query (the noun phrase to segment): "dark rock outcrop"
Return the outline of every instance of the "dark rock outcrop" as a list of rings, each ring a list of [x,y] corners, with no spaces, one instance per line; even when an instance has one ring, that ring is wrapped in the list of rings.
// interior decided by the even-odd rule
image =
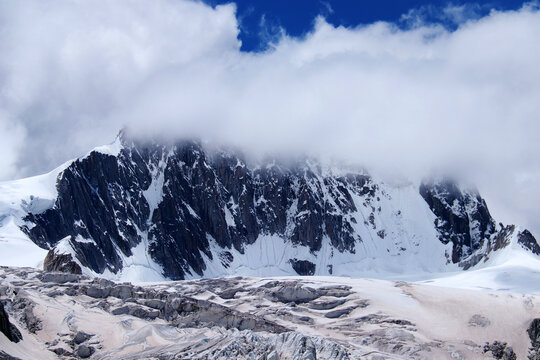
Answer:
[[[0,301],[0,332],[6,336],[9,341],[17,343],[22,340],[22,336],[20,332],[9,320],[9,316],[5,310],[4,305]]]
[[[526,249],[530,250],[533,254],[540,255],[540,246],[534,237],[528,230],[523,230],[525,231],[520,232],[517,234],[518,244],[519,244]]]
[[[48,252],[45,258],[44,262],[43,269],[47,271],[55,271],[76,274],[82,274],[82,270],[80,266],[75,262],[71,254],[57,254],[54,249]]]
[[[91,346],[84,345],[80,345],[77,349],[77,356],[80,358],[84,358],[82,359],[89,358],[95,351],[95,349]]]
[[[531,343],[529,350],[528,359],[531,360],[540,360],[540,317],[532,320],[527,330],[528,335]]]
[[[538,319],[535,319],[531,322],[527,331],[528,334],[531,342],[532,347],[540,347],[540,318],[536,318]]]
[[[508,346],[506,342],[495,341],[492,343],[485,343],[483,350],[484,353],[491,352],[492,356],[496,359],[507,360],[516,360],[517,356],[511,346]]]
[[[73,338],[73,340],[72,340],[74,344],[79,345],[85,342],[91,338],[93,336],[90,334],[86,333],[82,331],[78,331]]]
[[[303,260],[291,259],[290,262],[294,270],[300,275],[314,275],[315,271],[315,264],[309,261],[305,260]]]
[[[449,180],[441,181],[426,181],[420,187],[420,193],[436,216],[435,225],[439,233],[439,240],[444,243],[452,242],[453,246],[451,261],[457,263],[477,250],[481,248],[484,243],[495,231],[495,223],[490,214],[484,199],[475,191],[463,191],[456,183]]]

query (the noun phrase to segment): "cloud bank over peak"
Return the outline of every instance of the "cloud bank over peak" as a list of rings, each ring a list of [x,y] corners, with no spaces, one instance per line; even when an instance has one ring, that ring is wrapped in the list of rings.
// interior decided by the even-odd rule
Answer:
[[[421,12],[406,14],[410,27],[381,22],[351,28],[335,27],[318,17],[311,32],[301,38],[291,38],[283,32],[268,52],[241,53],[234,5],[211,7],[198,2],[179,0],[92,2],[75,0],[42,2],[27,0],[16,2],[0,0],[0,53],[9,55],[0,58],[0,139],[2,154],[0,178],[12,178],[43,172],[100,144],[110,142],[120,127],[127,126],[135,132],[197,137],[234,145],[251,152],[281,151],[320,154],[382,170],[421,176],[435,169],[458,172],[474,179],[503,220],[519,222],[540,230],[540,195],[536,190],[540,184],[540,143],[540,67],[540,13],[533,3],[517,11],[495,12],[477,19],[473,9],[445,9],[456,25],[455,31],[422,20]]]

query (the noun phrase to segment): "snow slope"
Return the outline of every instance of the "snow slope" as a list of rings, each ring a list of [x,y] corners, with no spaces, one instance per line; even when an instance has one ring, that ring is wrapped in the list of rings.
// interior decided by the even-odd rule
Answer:
[[[18,180],[0,182],[0,265],[11,266],[28,266],[37,267],[43,263],[47,250],[42,249],[30,240],[19,228],[25,222],[21,219],[29,212],[40,213],[52,207],[57,196],[56,181],[58,174],[66,168],[72,162],[67,162],[47,174]]]
[[[537,256],[528,251],[519,244],[515,233],[510,240],[510,244],[502,250],[492,253],[488,260],[467,271],[449,273],[429,274],[430,279],[420,280],[420,282],[446,287],[470,289],[481,289],[493,291],[502,291],[507,292],[540,294],[540,262]],[[411,280],[416,280],[411,276],[403,278]]]

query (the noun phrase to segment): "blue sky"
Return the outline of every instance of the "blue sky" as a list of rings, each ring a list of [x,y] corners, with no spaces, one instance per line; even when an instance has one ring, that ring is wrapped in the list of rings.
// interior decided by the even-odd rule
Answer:
[[[326,21],[335,26],[354,27],[363,24],[368,24],[378,21],[384,21],[396,23],[399,27],[405,27],[411,25],[402,17],[411,11],[420,12],[424,21],[440,23],[451,30],[457,26],[454,21],[443,15],[443,9],[449,6],[456,7],[462,7],[466,16],[473,17],[481,17],[487,15],[492,9],[501,10],[512,10],[519,9],[525,1],[511,0],[501,0],[469,2],[465,1],[454,1],[378,0],[365,1],[343,0],[331,0],[327,1],[315,0],[238,0],[234,1],[222,0],[203,0],[212,6],[234,2],[237,7],[237,17],[240,27],[239,38],[242,42],[242,51],[259,51],[268,49],[268,43],[277,38],[282,28],[289,36],[300,37],[313,29],[314,19],[319,15],[325,17]]]

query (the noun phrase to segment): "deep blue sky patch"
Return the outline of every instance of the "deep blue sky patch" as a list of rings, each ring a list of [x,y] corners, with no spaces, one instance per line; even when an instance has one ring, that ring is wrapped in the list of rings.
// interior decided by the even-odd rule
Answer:
[[[420,11],[425,21],[440,23],[451,30],[456,27],[456,23],[443,16],[442,11],[447,5],[460,6],[466,5],[469,10],[468,15],[472,17],[487,15],[491,9],[504,10],[520,9],[525,1],[507,0],[481,1],[472,2],[462,1],[449,1],[383,0],[362,1],[358,0],[332,0],[328,1],[314,0],[202,0],[213,6],[234,2],[237,6],[237,16],[240,26],[240,32],[239,37],[242,42],[242,51],[261,51],[267,49],[269,44],[278,38],[282,28],[289,36],[300,37],[312,30],[315,18],[319,15],[325,17],[327,22],[335,26],[353,27],[378,21],[386,21],[395,23],[402,28],[411,25],[402,19],[402,15],[412,10]]]

